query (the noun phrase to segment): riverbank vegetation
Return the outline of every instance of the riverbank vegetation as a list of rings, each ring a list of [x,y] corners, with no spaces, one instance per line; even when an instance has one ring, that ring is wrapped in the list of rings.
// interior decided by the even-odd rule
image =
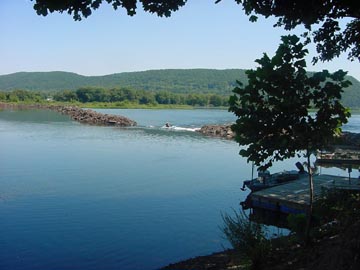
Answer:
[[[19,89],[36,92],[45,93],[49,96],[67,91],[67,95],[82,88],[103,89],[108,91],[112,89],[128,89],[139,92],[144,91],[150,93],[150,95],[157,94],[159,99],[161,93],[165,93],[167,97],[172,94],[180,94],[175,99],[178,105],[181,96],[191,96],[192,101],[187,103],[199,103],[199,106],[207,106],[203,103],[209,103],[220,102],[203,97],[215,95],[212,99],[218,99],[219,96],[225,102],[232,93],[233,88],[237,86],[236,80],[240,81],[246,85],[248,81],[245,69],[228,69],[224,70],[206,69],[166,69],[164,70],[153,70],[137,72],[129,72],[100,76],[83,76],[78,74],[58,71],[54,72],[21,72],[4,75],[0,75],[0,96],[2,91],[8,92]],[[352,84],[344,92],[342,98],[342,102],[346,107],[355,108],[359,108],[360,100],[360,82],[351,76],[345,76]],[[159,104],[165,104],[158,101]]]
[[[50,102],[64,104],[73,104],[81,107],[98,108],[155,108],[159,109],[164,108],[175,108],[188,109],[194,107],[210,107],[225,108],[228,104],[229,97],[216,94],[190,94],[173,93],[165,91],[155,92],[150,92],[142,90],[136,90],[128,88],[114,88],[110,89],[94,87],[84,87],[73,91],[68,90],[52,93],[40,92],[36,92],[24,90],[15,90],[7,92],[0,92],[0,101],[4,102],[41,103]]]

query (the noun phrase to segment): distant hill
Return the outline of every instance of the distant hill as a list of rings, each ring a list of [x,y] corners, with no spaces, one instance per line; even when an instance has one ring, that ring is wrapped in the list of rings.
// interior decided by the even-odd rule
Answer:
[[[109,88],[122,87],[130,87],[136,89],[155,91],[167,91],[179,93],[216,93],[220,94],[225,93],[230,93],[233,88],[237,79],[245,80],[245,70],[235,69],[222,70],[206,69],[168,69],[166,70],[155,70],[136,72],[130,72],[101,76],[84,76],[73,73],[56,71],[57,72],[22,72],[5,75],[0,75],[0,91],[7,91],[17,89],[41,91],[75,90],[84,86],[89,86]]]
[[[20,72],[7,75],[0,75],[0,91],[8,91],[18,89],[40,91],[50,91],[75,90],[81,87],[88,86],[108,88],[129,87],[135,89],[151,91],[167,91],[179,93],[214,93],[226,95],[230,94],[236,83],[236,79],[246,83],[247,79],[244,69],[229,69],[225,70],[205,69],[167,69],[163,70],[153,70],[137,72],[132,72],[120,73],[102,76],[84,76],[73,73],[57,71],[53,72]],[[347,76],[353,85],[346,90],[343,96],[343,101],[346,106],[360,108],[360,82],[351,76]]]

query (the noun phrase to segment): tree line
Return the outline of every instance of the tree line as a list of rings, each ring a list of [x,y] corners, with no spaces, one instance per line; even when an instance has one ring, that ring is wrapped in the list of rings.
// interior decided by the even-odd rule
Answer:
[[[0,101],[7,102],[41,102],[49,99],[60,102],[70,102],[91,103],[95,102],[108,103],[127,103],[145,105],[178,105],[201,106],[208,106],[213,107],[228,106],[229,97],[227,96],[215,94],[191,93],[186,94],[180,93],[174,93],[166,91],[153,92],[142,90],[137,90],[129,88],[114,88],[110,89],[93,87],[83,87],[74,91],[66,90],[54,93],[50,96],[49,93],[37,92],[22,90],[15,90],[8,92],[0,92]]]
[[[41,102],[46,100],[48,95],[48,94],[40,92],[29,91],[25,90],[12,90],[14,91],[4,92],[0,91],[0,101],[5,102]]]

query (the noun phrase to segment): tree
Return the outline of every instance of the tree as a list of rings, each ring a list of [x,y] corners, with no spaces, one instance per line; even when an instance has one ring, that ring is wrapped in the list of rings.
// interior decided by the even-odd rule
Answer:
[[[6,101],[6,97],[5,93],[4,93],[0,91],[0,101]]]
[[[230,99],[229,111],[233,112],[238,118],[232,127],[236,135],[236,141],[242,146],[247,146],[239,153],[263,169],[270,167],[274,161],[280,161],[298,155],[303,151],[307,160],[310,192],[310,205],[308,213],[309,226],[312,212],[313,198],[313,174],[310,164],[310,155],[317,150],[325,148],[341,131],[341,125],[346,122],[351,113],[339,103],[344,88],[350,85],[349,81],[344,80],[345,72],[341,70],[331,74],[326,70],[309,75],[305,70],[306,64],[304,58],[308,52],[297,36],[291,35],[282,37],[282,42],[276,52],[275,56],[270,59],[265,53],[262,58],[255,61],[260,65],[256,70],[247,70],[247,74],[249,82],[247,86],[243,87],[242,83],[238,82],[239,86],[233,90],[234,94]],[[314,110],[310,114],[309,109]]]
[[[328,61],[344,52],[349,51],[348,56],[349,60],[360,60],[360,1],[350,0],[290,0],[286,1],[282,0],[233,0],[242,6],[246,14],[250,16],[250,21],[256,22],[258,14],[267,17],[274,16],[279,19],[274,26],[283,27],[287,30],[291,30],[302,24],[308,30],[305,34],[309,43],[312,35],[312,40],[316,45],[319,55],[314,58],[314,62],[320,61]],[[81,20],[83,16],[86,18],[104,2],[111,4],[116,10],[120,7],[125,8],[128,15],[132,16],[136,14],[137,2],[141,3],[144,10],[148,12],[167,17],[186,4],[187,0],[82,0],[84,1],[72,0],[65,1],[59,0],[32,0],[37,14],[45,16],[56,11],[61,13],[66,12],[72,15],[75,20]],[[346,26],[341,26],[341,19],[347,19]],[[214,0],[216,4],[223,0]],[[317,30],[312,30],[317,26]]]
[[[242,4],[246,14],[250,16],[251,21],[257,21],[257,14],[267,17],[274,16],[279,19],[274,26],[283,27],[287,30],[291,30],[302,24],[308,31],[304,35],[310,43],[310,35],[312,35],[313,41],[316,45],[317,52],[319,53],[319,57],[314,57],[314,62],[320,61],[328,61],[349,50],[348,59],[360,61],[360,2],[348,0],[294,0],[290,1],[274,0],[236,0],[237,3]],[[348,21],[342,30],[341,21],[345,17]],[[314,26],[319,28],[313,30]]]
[[[31,0],[35,2],[34,7],[38,15],[48,16],[48,14],[56,11],[61,13],[66,12],[71,15],[73,15],[74,20],[80,20],[84,17],[87,17],[92,14],[92,11],[98,9],[103,2],[105,2],[112,5],[115,10],[121,7],[126,9],[128,15],[132,16],[136,14],[137,2],[141,3],[144,10],[151,13],[155,13],[159,16],[164,16],[169,17],[173,11],[177,10],[186,3],[187,0],[116,0],[70,0],[66,1],[60,0]]]
[[[76,92],[68,90],[64,90],[63,92],[59,92],[54,95],[54,100],[59,101],[69,101],[71,102],[79,100],[77,98]]]

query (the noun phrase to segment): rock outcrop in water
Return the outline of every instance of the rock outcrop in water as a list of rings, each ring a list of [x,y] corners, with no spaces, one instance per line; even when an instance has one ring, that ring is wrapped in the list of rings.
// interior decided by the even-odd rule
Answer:
[[[118,126],[136,126],[137,124],[136,122],[128,118],[119,115],[103,114],[89,109],[85,110],[74,106],[53,106],[50,108],[62,114],[70,116],[74,120],[83,123],[94,125],[107,126],[111,125]]]
[[[228,124],[224,125],[206,125],[200,128],[197,132],[207,136],[218,137],[229,139],[234,139],[234,138],[236,134],[231,130],[231,124]],[[348,147],[359,148],[360,148],[360,133],[343,132],[337,139],[334,145],[336,146],[339,145],[343,145]]]
[[[235,137],[235,133],[231,130],[231,124],[228,124],[224,125],[206,125],[202,127],[197,131],[200,132],[202,134],[207,136],[220,137],[228,139],[232,139]]]

